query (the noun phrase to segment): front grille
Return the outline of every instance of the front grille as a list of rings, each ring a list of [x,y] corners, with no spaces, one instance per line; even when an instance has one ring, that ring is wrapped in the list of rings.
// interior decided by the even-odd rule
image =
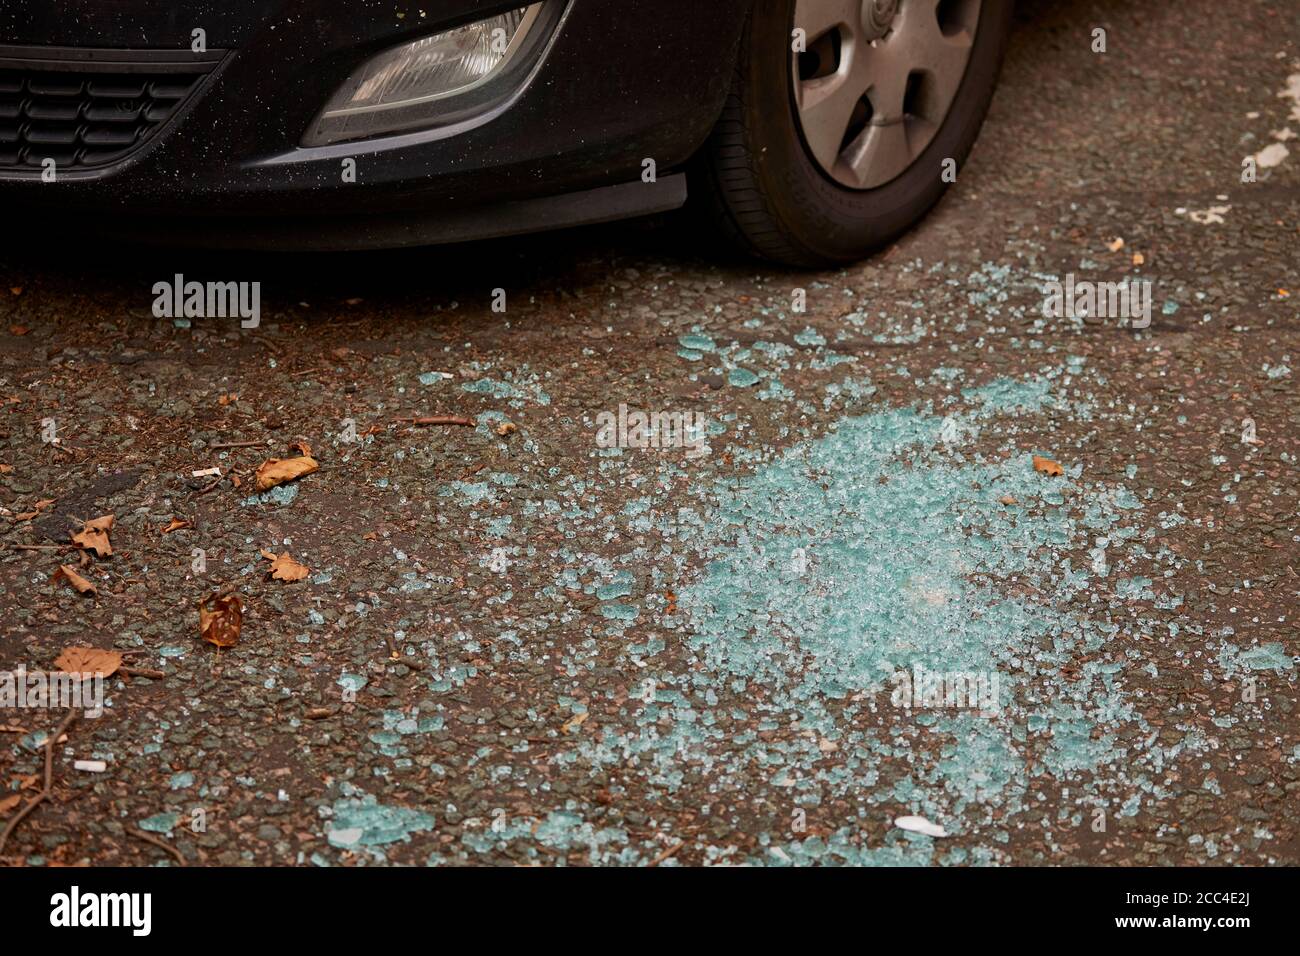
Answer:
[[[40,169],[48,158],[54,160],[57,171],[102,168],[120,162],[160,130],[192,94],[217,61],[212,56],[192,60],[172,51],[92,51],[76,49],[0,47],[0,170]]]

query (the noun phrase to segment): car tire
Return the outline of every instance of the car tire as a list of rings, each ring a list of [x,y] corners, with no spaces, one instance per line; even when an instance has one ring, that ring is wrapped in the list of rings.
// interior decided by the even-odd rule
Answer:
[[[728,98],[716,127],[690,171],[692,188],[708,218],[746,254],[797,267],[822,267],[854,261],[898,236],[935,204],[960,169],[974,143],[990,103],[1006,45],[1012,10],[1012,0],[866,0],[862,3],[828,0],[756,0],[743,34]],[[831,116],[807,90],[826,90],[838,83],[836,110],[843,113],[854,83],[879,74],[855,102],[838,153],[835,143],[838,114]],[[797,17],[815,25],[827,8],[852,11],[853,23],[836,25],[816,36],[804,30],[804,52],[794,52]],[[967,48],[965,64],[958,68],[950,44]],[[920,16],[933,10],[941,39]],[[874,47],[862,38],[884,29]],[[898,73],[906,72],[900,101]],[[921,38],[892,47],[906,36]],[[906,158],[906,166],[890,174]]]

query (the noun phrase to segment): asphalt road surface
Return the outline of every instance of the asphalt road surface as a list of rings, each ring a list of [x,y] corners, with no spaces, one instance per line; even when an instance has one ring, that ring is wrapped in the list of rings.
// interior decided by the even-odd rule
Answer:
[[[125,653],[98,718],[80,717],[54,749],[51,795],[15,826],[0,854],[6,864],[263,864],[1300,864],[1300,521],[1300,16],[1290,2],[1024,2],[987,127],[955,188],[925,223],[878,256],[846,270],[800,274],[727,259],[684,217],[450,249],[339,256],[220,255],[150,248],[7,245],[0,263],[0,666],[42,671],[72,645]],[[0,826],[40,791],[56,709],[0,709]],[[260,322],[154,317],[155,282],[189,279],[261,282]],[[1150,318],[1044,313],[1052,283],[1071,279],[1146,290]],[[242,602],[239,643],[219,649],[201,636],[199,602],[219,592]],[[258,492],[258,466],[307,452],[319,470]],[[112,514],[106,544],[87,522]],[[1093,28],[1106,28],[1107,52],[1092,52]],[[647,436],[636,413],[659,417]]]

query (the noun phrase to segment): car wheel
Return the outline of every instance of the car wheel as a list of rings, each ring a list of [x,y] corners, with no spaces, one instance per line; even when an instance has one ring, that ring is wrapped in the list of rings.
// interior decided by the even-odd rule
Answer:
[[[746,253],[795,266],[821,266],[852,261],[892,239],[921,217],[940,197],[959,170],[978,134],[996,83],[1011,19],[1011,0],[756,0],[745,29],[728,98],[718,124],[692,170],[693,183],[713,221]]]

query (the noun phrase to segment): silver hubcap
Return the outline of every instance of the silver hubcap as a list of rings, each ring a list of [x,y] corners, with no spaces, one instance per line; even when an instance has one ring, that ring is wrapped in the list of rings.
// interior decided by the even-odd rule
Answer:
[[[982,0],[796,0],[794,27],[803,31],[805,50],[794,52],[792,70],[796,108],[806,144],[818,165],[839,184],[858,190],[880,186],[901,174],[929,144],[951,107],[969,60]]]

